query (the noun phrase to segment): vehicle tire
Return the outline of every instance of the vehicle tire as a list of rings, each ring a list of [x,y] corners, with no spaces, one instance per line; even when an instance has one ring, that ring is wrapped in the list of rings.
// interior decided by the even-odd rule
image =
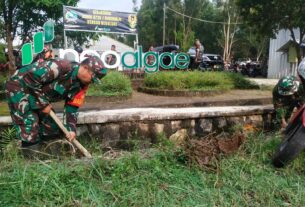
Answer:
[[[201,71],[205,71],[206,67],[205,64],[201,63],[197,66],[197,69]]]
[[[245,76],[247,75],[247,71],[243,68],[241,70],[241,74]]]
[[[277,151],[274,155],[272,159],[272,163],[275,167],[279,168],[283,167],[290,162],[295,159],[300,152],[305,148],[305,139],[304,137],[305,133],[305,129],[300,119],[299,118],[296,125],[290,127],[286,133],[284,141],[282,142]]]
[[[256,76],[256,71],[254,69],[251,73],[250,77],[255,78]]]

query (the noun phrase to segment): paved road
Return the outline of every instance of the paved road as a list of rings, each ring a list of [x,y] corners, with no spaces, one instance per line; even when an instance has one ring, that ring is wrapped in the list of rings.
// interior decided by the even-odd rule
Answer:
[[[270,86],[268,85],[272,86],[276,85],[279,79],[274,79],[258,78],[249,78],[249,80],[250,80],[257,83],[259,85],[266,85]]]

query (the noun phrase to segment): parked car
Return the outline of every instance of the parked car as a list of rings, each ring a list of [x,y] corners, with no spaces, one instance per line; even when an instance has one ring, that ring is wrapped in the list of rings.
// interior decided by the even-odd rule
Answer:
[[[250,77],[254,77],[262,75],[264,75],[264,73],[262,69],[262,65],[260,61],[253,60],[249,58],[241,58],[240,60],[239,58],[237,62],[236,60],[236,66],[238,71],[239,71],[244,75],[246,75]]]
[[[196,67],[194,63],[195,63],[195,53],[196,55],[195,47],[191,47],[188,51],[188,53],[190,56],[190,68],[204,70],[202,71],[209,70],[223,70],[224,68],[224,62],[220,54],[212,54],[204,53],[202,56],[202,61],[199,65],[199,68],[194,68]]]
[[[156,47],[155,46],[154,51],[160,54],[167,52],[176,54],[177,53],[179,52],[179,45],[166,45],[162,46]],[[170,63],[170,57],[165,57],[164,60],[164,62],[162,62],[166,65],[169,65]]]
[[[200,65],[199,66],[200,69],[205,70],[223,70],[224,68],[224,62],[221,56],[217,54],[203,54],[202,59],[202,61]]]
[[[189,67],[193,69],[195,69],[196,65],[195,67],[195,53],[196,55],[195,47],[191,47],[188,51],[188,53],[190,57],[190,62]]]
[[[243,67],[247,67],[245,66],[251,62],[251,59],[249,58],[239,58],[235,63],[237,67],[241,69]]]
[[[154,48],[154,51],[159,53],[160,54],[165,52],[176,53],[179,51],[179,45],[166,45],[162,46],[159,46]]]

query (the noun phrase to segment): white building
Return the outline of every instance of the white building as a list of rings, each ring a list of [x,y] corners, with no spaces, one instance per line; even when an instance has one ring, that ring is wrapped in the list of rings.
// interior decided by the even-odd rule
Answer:
[[[268,70],[268,78],[280,78],[286,75],[293,74],[291,75],[296,75],[297,71],[297,60],[295,56],[296,54],[295,49],[293,46],[293,44],[290,31],[288,30],[280,30],[277,35],[275,39],[270,39],[269,55]],[[299,39],[299,31],[300,30],[296,29],[294,31],[297,41],[301,41]]]

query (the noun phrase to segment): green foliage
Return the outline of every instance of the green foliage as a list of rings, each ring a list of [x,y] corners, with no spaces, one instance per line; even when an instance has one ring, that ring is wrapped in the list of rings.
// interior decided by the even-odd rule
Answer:
[[[27,36],[32,37],[32,31],[36,31],[38,27],[42,27],[42,26],[48,19],[52,19],[56,22],[59,21],[63,14],[62,9],[63,5],[70,6],[76,6],[78,0],[36,0],[38,1],[28,0],[30,1],[16,2],[15,6],[17,11],[14,18],[14,22],[22,23],[21,30],[21,35],[24,39]],[[30,10],[33,12],[28,12]]]
[[[241,89],[258,89],[259,87],[255,84],[244,78],[242,75],[233,73],[221,72],[202,72],[198,71],[190,72],[175,71],[173,72],[161,72],[154,74],[150,74],[145,77],[144,81],[145,87],[172,90],[188,90],[192,91],[209,90],[218,90]]]
[[[259,86],[256,84],[255,84],[240,74],[232,73],[227,73],[227,75],[231,80],[233,83],[235,89],[259,89]]]
[[[32,162],[23,160],[19,156],[0,159],[0,206],[7,206],[126,206],[305,206],[305,200],[304,155],[301,156],[288,167],[281,170],[274,169],[270,162],[270,156],[280,142],[280,137],[273,134],[269,135],[261,133],[249,136],[239,152],[229,156],[224,157],[219,161],[217,170],[200,170],[195,167],[188,167],[181,163],[173,150],[169,148],[162,150],[150,150],[143,154],[138,152],[128,153],[121,157],[114,160],[100,158],[96,158],[90,162],[76,161],[64,161]]]
[[[131,95],[132,91],[132,88],[130,79],[126,76],[119,72],[110,72],[102,79],[100,84],[90,85],[87,95],[92,96],[103,96],[107,97],[116,96],[127,96]]]
[[[151,45],[155,46],[159,46],[163,44],[163,3],[165,2],[168,7],[177,11],[196,18],[200,18],[204,17],[210,19],[210,14],[215,12],[215,9],[210,1],[204,0],[186,0],[182,1],[170,0],[143,0],[141,7],[138,13],[139,24],[138,26],[140,41],[146,51]],[[202,28],[204,28],[211,31],[211,27],[195,20],[191,20],[188,18],[184,18],[170,10],[166,10],[166,26],[165,30],[166,34],[165,39],[165,44],[178,44],[183,51],[187,51],[194,43],[194,39],[198,38],[202,41],[216,42],[216,37],[219,33],[215,31],[215,32],[208,34],[202,32]],[[211,49],[215,44],[207,46]]]
[[[8,56],[10,63],[10,68],[11,74],[14,72],[16,63],[15,62],[15,58],[13,52],[13,40],[17,34],[20,35],[23,40],[27,40],[27,37],[32,37],[32,33],[42,27],[45,22],[50,19],[54,20],[55,22],[59,21],[63,14],[62,9],[63,5],[71,6],[75,6],[79,0],[29,0],[25,1],[15,0],[10,0],[8,1],[0,1],[0,16],[4,23],[4,27],[1,26],[2,20],[0,23],[0,29],[3,28],[3,31],[0,31],[0,37],[2,34],[6,34],[7,45],[8,49]]]
[[[16,129],[14,128],[8,128],[6,129],[1,131],[0,134],[0,152],[2,152],[12,140],[16,139]]]
[[[194,24],[195,38],[198,39],[203,43],[205,50],[204,50],[206,53],[223,54],[223,49],[220,44],[217,40],[221,38],[223,26],[221,24],[217,24],[205,23],[194,21]],[[209,0],[207,3],[206,1],[200,11],[199,18],[209,20],[220,22],[224,21],[223,20],[223,17],[221,13],[221,10],[217,8],[214,4],[211,4]]]
[[[0,20],[0,36],[1,40],[3,38],[5,38],[4,25],[4,24],[3,20]]]
[[[199,19],[209,20],[215,22],[228,22],[229,15],[231,23],[236,21],[241,24],[235,26],[230,24],[230,41],[232,41],[232,50],[230,54],[236,60],[241,57],[245,57],[265,59],[267,55],[267,51],[269,36],[258,31],[256,26],[260,25],[259,21],[249,24],[244,24],[243,20],[240,16],[240,12],[245,10],[241,7],[237,7],[235,0],[220,1],[216,0],[211,1],[205,0],[185,0],[181,1],[171,0],[143,0],[138,15],[139,22],[138,27],[140,43],[146,51],[151,45],[155,46],[159,46],[163,44],[163,3],[165,2],[168,7],[186,15]],[[176,44],[180,45],[181,50],[186,52],[194,43],[194,39],[199,39],[205,47],[205,53],[224,54],[225,37],[228,33],[224,33],[224,25],[199,21],[195,19],[191,19],[184,17],[167,8],[166,13],[165,44]],[[263,16],[260,17],[263,18],[269,20]]]
[[[305,7],[304,1],[300,0],[292,0],[288,2],[284,0],[272,0],[268,1],[252,0],[237,0],[237,4],[240,8],[241,14],[246,22],[250,25],[255,27],[258,33],[265,36],[274,37],[280,29],[286,29],[290,31],[290,35],[292,39],[296,46],[297,55],[300,62],[301,56],[300,45],[302,41],[298,41],[303,39],[305,34],[305,23],[304,21],[305,15],[304,11]],[[292,29],[299,28],[298,34]]]
[[[8,79],[8,75],[5,73],[0,73],[0,91],[3,91],[4,89],[4,85],[7,79]]]
[[[4,44],[0,44],[0,65],[2,63],[6,63],[7,60],[5,54],[5,45]],[[0,29],[1,31],[1,26]]]
[[[0,100],[0,116],[7,116],[11,113],[9,113],[9,109],[7,103]]]
[[[237,38],[239,43],[234,45],[233,49],[234,51],[234,57],[236,61],[239,58],[243,58],[247,57],[260,60],[267,58],[269,45],[269,36],[258,31],[257,26],[258,25],[253,25],[243,24],[239,27],[240,29],[239,31],[236,35]]]

